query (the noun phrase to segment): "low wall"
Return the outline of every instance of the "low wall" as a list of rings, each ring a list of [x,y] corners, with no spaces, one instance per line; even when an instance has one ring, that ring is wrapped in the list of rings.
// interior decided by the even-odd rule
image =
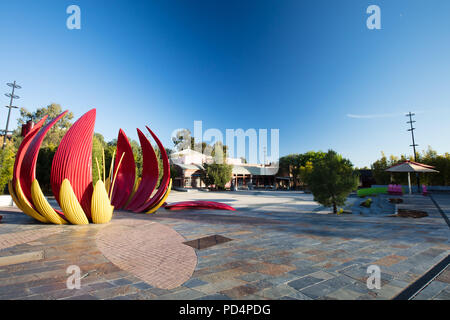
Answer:
[[[15,206],[12,199],[10,195],[0,195],[0,207],[13,206]]]
[[[428,191],[433,192],[431,191],[440,192],[450,192],[450,186],[426,186],[427,190]],[[417,192],[417,185],[413,185],[411,186],[412,192]],[[388,187],[388,185],[372,185],[372,188],[383,187]],[[403,189],[406,191],[408,191],[408,185],[402,185]]]

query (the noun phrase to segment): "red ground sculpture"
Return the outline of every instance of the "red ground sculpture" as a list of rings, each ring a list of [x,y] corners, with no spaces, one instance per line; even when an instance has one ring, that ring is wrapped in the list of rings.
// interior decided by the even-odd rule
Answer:
[[[165,205],[165,209],[170,210],[175,210],[196,209],[203,209],[222,210],[237,211],[234,208],[226,204],[217,202],[209,201],[182,201],[184,202],[179,202]]]

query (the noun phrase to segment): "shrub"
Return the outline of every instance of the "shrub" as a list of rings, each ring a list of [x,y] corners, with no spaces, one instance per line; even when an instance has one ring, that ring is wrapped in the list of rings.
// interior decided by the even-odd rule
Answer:
[[[218,164],[214,163],[212,164],[204,164],[204,169],[201,178],[204,183],[208,186],[214,185],[218,189],[224,189],[226,184],[231,180],[232,176],[232,165],[224,164]]]

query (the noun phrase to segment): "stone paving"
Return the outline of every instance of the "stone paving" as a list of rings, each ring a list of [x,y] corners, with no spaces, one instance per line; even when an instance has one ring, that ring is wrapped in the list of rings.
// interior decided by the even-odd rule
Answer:
[[[0,267],[0,299],[306,299],[391,299],[450,253],[449,227],[429,198],[420,196],[404,197],[405,203],[418,201],[421,209],[427,211],[429,216],[421,219],[346,214],[336,215],[324,214],[311,195],[295,192],[271,191],[241,191],[237,192],[172,192],[167,201],[200,200],[220,201],[236,207],[237,212],[196,210],[170,212],[161,208],[155,215],[116,212],[111,224],[82,226],[53,226],[36,223],[16,209],[1,208],[0,245],[11,239],[16,239],[0,249],[0,258],[30,252],[44,251],[44,259]],[[449,275],[445,272],[418,295],[416,299],[447,299],[449,291]],[[233,240],[201,250],[195,250],[181,242],[217,234]],[[81,289],[67,290],[67,269],[71,264],[81,267]],[[381,289],[367,289],[367,266],[377,264],[381,269]],[[443,195],[434,199],[446,210],[450,209],[450,195]],[[157,267],[171,272],[153,272]],[[168,235],[161,243],[161,232]],[[148,273],[141,267],[148,264]],[[138,263],[132,264],[136,254]],[[153,254],[144,254],[149,249]],[[156,274],[163,274],[158,280]]]

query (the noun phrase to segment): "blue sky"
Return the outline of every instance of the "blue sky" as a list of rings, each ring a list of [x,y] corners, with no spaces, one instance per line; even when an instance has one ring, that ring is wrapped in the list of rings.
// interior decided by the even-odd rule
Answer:
[[[16,80],[23,88],[17,92],[22,98],[15,103],[30,110],[55,102],[72,111],[78,117],[93,107],[97,108],[96,131],[102,133],[107,140],[115,138],[120,127],[131,137],[137,139],[135,128],[150,125],[168,148],[172,146],[170,135],[174,129],[186,127],[192,130],[194,120],[203,120],[203,129],[218,128],[225,134],[225,129],[254,128],[280,129],[280,155],[332,148],[350,159],[357,166],[368,166],[379,157],[382,150],[389,154],[411,153],[405,113],[411,110],[416,112],[416,138],[421,150],[430,145],[440,153],[450,152],[449,118],[450,111],[450,2],[446,0],[420,1],[302,1],[298,0],[212,1],[183,0],[151,1],[15,1],[0,2],[1,19],[0,82],[5,93],[10,89],[4,83]],[[81,9],[81,30],[67,30],[66,25],[66,7],[76,3]],[[366,7],[376,3],[381,9],[381,30],[369,30],[366,26]],[[0,110],[0,128],[5,126],[7,109]],[[14,125],[19,112],[15,111],[12,120]],[[4,106],[9,100],[2,95]]]

